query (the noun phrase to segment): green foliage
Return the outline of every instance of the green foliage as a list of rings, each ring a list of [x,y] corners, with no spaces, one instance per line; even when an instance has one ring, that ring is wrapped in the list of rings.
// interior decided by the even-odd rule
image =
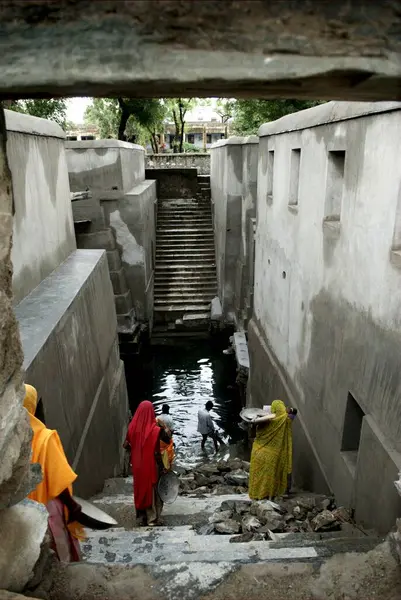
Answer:
[[[102,139],[115,138],[117,137],[120,118],[120,110],[117,99],[111,98],[93,98],[91,103],[86,109],[84,115],[84,120],[86,124],[96,125],[99,129],[99,134]]]
[[[203,152],[203,148],[201,148],[193,144],[192,144],[185,142],[183,144],[183,152],[188,153],[192,153]]]
[[[155,99],[105,98],[94,98],[85,111],[85,123],[98,125],[101,138],[116,138],[130,141],[134,139],[138,144],[146,145],[150,142],[154,151],[158,143],[157,135],[162,129],[166,109],[162,101]]]
[[[235,100],[223,98],[219,98],[216,103],[215,111],[220,117],[223,124],[227,123],[234,115],[234,113],[236,102]]]
[[[184,151],[184,143],[185,119],[186,113],[194,107],[196,103],[196,99],[192,98],[171,98],[163,100],[166,108],[166,115],[168,119],[173,120],[175,127],[175,140],[173,144],[173,151],[180,153]]]
[[[233,128],[236,134],[243,135],[257,134],[259,127],[264,123],[276,120],[285,115],[309,108],[321,103],[319,101],[285,100],[245,99],[247,100],[235,100],[233,107]]]
[[[36,99],[18,100],[7,103],[5,108],[19,112],[46,119],[52,120],[59,124],[61,127],[66,128],[67,124],[66,120],[67,102],[65,98],[53,98],[51,99]]]

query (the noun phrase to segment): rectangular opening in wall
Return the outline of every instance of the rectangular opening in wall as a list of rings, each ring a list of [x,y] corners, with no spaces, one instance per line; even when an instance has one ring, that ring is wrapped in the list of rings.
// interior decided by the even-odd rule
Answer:
[[[324,221],[340,221],[344,182],[345,160],[345,151],[336,150],[336,151],[328,151],[328,164],[326,188],[325,210]]]
[[[273,189],[274,167],[274,151],[269,149],[268,153],[267,174],[267,196],[268,200],[272,201],[273,195]]]
[[[361,434],[362,424],[363,418],[365,415],[363,411],[351,393],[348,393],[344,422],[341,450],[345,460],[354,475],[356,467]]]
[[[301,149],[297,148],[291,150],[290,178],[289,199],[289,206],[297,207],[299,202],[299,185],[300,169],[301,153]]]

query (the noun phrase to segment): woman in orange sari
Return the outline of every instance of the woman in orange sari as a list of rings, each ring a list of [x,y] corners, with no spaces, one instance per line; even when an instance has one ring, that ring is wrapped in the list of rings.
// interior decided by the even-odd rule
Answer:
[[[33,432],[32,445],[32,463],[40,463],[42,470],[43,481],[28,495],[30,499],[45,505],[49,513],[49,528],[52,538],[52,547],[61,562],[76,562],[80,560],[79,539],[84,539],[84,532],[82,526],[75,521],[81,511],[80,505],[76,503],[72,496],[72,484],[77,476],[70,466],[65,455],[58,433],[54,430],[50,430],[35,416],[38,400],[38,395],[36,390],[33,386],[25,385],[25,393],[24,406],[28,412],[31,427]]]
[[[175,459],[175,455],[174,444],[172,436],[173,432],[173,421],[169,413],[170,412],[170,408],[168,404],[164,404],[162,408],[162,414],[157,417],[156,420],[157,424],[162,428],[163,428],[169,438],[171,439],[167,442],[160,438],[160,451],[164,467],[167,471],[171,470],[173,463]]]

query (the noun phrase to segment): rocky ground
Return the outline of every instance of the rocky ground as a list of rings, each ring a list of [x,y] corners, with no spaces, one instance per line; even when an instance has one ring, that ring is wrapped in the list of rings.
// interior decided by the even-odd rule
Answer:
[[[231,538],[231,543],[268,540],[275,541],[275,533],[297,533],[346,531],[350,533],[355,527],[350,514],[344,507],[336,507],[334,498],[315,494],[291,494],[274,502],[267,501],[233,500],[224,501],[212,516],[208,516],[206,521],[197,525],[197,532],[202,535],[218,534],[236,536]],[[205,464],[197,467],[196,471],[185,470],[180,474],[181,494],[199,497],[211,493],[215,495],[248,493],[249,463],[239,459]]]

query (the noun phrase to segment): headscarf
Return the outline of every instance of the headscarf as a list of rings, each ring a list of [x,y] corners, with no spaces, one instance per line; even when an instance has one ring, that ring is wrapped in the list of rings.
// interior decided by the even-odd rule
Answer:
[[[70,466],[64,452],[62,444],[57,431],[49,429],[38,419],[34,415],[37,406],[38,398],[37,390],[33,386],[25,384],[25,391],[24,406],[28,412],[31,427],[33,431],[32,446],[32,463],[39,463],[41,467],[43,478],[41,483],[29,494],[28,498],[46,505],[49,501],[58,497],[67,488],[72,496],[72,483],[76,480],[77,476]],[[83,535],[82,527],[76,523],[70,523],[69,528],[70,532],[76,537],[81,539]],[[68,522],[68,512],[66,518]]]
[[[151,402],[146,400],[140,403],[132,420],[129,425],[126,439],[131,448],[131,460],[134,482],[134,491],[135,505],[138,510],[142,510],[152,506],[153,494],[153,486],[158,482],[158,472],[155,454],[158,449],[158,445],[160,433],[160,429],[156,423],[156,418],[154,408]]]

